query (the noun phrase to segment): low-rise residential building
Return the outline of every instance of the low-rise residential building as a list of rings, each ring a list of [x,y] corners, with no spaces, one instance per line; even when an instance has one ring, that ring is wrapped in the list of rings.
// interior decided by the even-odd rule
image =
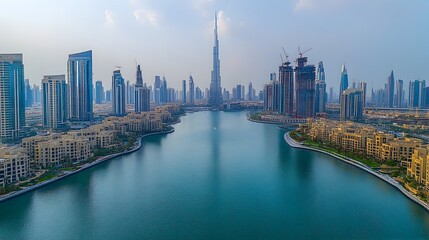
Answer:
[[[30,172],[30,168],[29,157],[25,152],[23,148],[18,147],[14,147],[0,148],[0,186],[4,187],[5,185],[13,183],[29,176]]]
[[[428,162],[429,160],[429,148],[428,146],[424,146],[415,149],[411,159],[411,163],[407,169],[407,176],[412,178],[414,179],[420,184],[424,186],[426,191],[429,191],[429,178],[428,180],[429,174]]]
[[[36,166],[44,168],[57,166],[63,164],[84,161],[88,159],[92,155],[90,143],[85,139],[79,139],[68,135],[64,135],[58,139],[39,142],[35,147],[35,154],[34,161]]]

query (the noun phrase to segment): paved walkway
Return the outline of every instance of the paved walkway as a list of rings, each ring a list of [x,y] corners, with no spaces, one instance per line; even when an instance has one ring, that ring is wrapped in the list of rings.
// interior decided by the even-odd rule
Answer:
[[[326,154],[336,158],[342,161],[352,165],[371,174],[388,183],[396,188],[400,191],[407,197],[423,207],[427,211],[429,212],[429,204],[423,201],[407,190],[395,180],[389,176],[375,171],[371,168],[357,161],[350,158],[335,154],[318,149],[306,146],[298,142],[291,138],[288,131],[284,136],[285,141],[292,147],[314,151]]]

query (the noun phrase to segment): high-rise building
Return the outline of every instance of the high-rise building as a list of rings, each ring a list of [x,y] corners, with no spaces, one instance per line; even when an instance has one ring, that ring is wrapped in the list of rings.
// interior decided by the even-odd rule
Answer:
[[[331,104],[334,100],[334,92],[333,87],[330,87],[329,92],[329,101]]]
[[[182,85],[182,102],[185,106],[187,102],[186,99],[187,101],[186,86],[186,80],[183,80]]]
[[[343,121],[349,120],[356,121],[362,120],[363,116],[363,106],[362,95],[363,97],[362,91],[359,87],[354,89],[345,89],[341,95],[340,108],[340,120]]]
[[[168,99],[168,90],[167,92],[168,87],[167,86],[167,82],[165,77],[163,77],[161,88],[160,95],[161,93],[161,103],[166,103],[168,102],[167,97]]]
[[[315,113],[315,65],[307,65],[307,57],[298,57],[297,60],[297,65],[294,70],[295,74],[295,84],[296,106],[296,116],[303,118],[314,117]]]
[[[242,91],[242,87],[240,84],[236,86],[236,96],[235,100],[239,101],[242,100],[242,95],[243,95]]]
[[[43,126],[47,128],[55,129],[63,127],[66,123],[68,118],[67,90],[68,91],[66,82],[65,75],[45,75],[42,81],[42,91],[43,121]]]
[[[168,102],[175,102],[176,100],[176,93],[174,88],[168,88],[167,91],[168,98],[167,99]],[[200,88],[197,87],[196,92],[198,95],[198,90],[200,91],[202,91],[198,89]]]
[[[68,74],[69,102],[68,100],[69,108],[69,117],[71,120],[82,121],[91,121],[93,114],[93,97],[92,91],[93,87],[92,78],[92,50],[84,52],[69,55],[68,63],[67,67]]]
[[[0,132],[0,141],[13,141],[23,136],[23,128],[25,125],[25,101],[24,78],[24,71],[23,58],[22,54],[0,54]]]
[[[367,106],[366,105],[367,91],[367,83],[365,82],[360,82],[359,85],[359,87],[362,91],[362,97],[363,107]]]
[[[39,86],[38,86],[35,84],[34,83],[32,90],[33,99],[33,103],[40,103],[41,99],[41,94]]]
[[[264,107],[264,111],[274,112],[278,112],[279,110],[280,100],[279,96],[280,88],[280,84],[275,80],[271,80],[269,84],[265,84],[263,94]]]
[[[150,89],[149,89],[143,84],[143,80],[142,73],[140,65],[137,66],[136,77],[135,90],[134,96],[135,112],[138,113],[145,111],[150,111]]]
[[[348,89],[348,75],[347,70],[344,64],[342,66],[341,73],[341,77],[340,84],[339,95],[341,99],[341,96],[342,92],[346,89]]]
[[[111,90],[106,90],[106,102],[111,102]]]
[[[104,89],[102,83],[102,81],[96,81],[95,94],[95,102],[96,104],[100,104],[104,102]]]
[[[116,70],[113,72],[112,81],[112,110],[114,115],[122,116],[126,114],[126,106],[125,101],[126,103],[125,92],[126,84],[121,74],[120,70]]]
[[[192,75],[190,75],[189,78],[189,103],[190,105],[194,105],[195,103],[195,94],[194,83]]]
[[[396,102],[395,106],[398,108],[403,108],[404,106],[404,85],[403,80],[398,79],[396,85]]]
[[[154,94],[154,102],[157,104],[161,104],[161,88],[162,84],[160,76],[155,76],[154,89],[153,88]]]
[[[324,70],[323,63],[321,60],[318,64],[317,73],[317,77],[315,83],[315,113],[321,113],[325,112],[326,102],[327,99],[326,95],[326,89],[325,74]]]
[[[210,95],[208,103],[213,106],[218,106],[222,104],[222,93],[221,80],[220,69],[219,48],[219,44],[217,22],[217,13],[215,13],[215,18],[214,37],[213,58],[213,69],[211,73]]]
[[[23,85],[25,85],[24,89],[25,93],[25,107],[31,107],[33,103],[33,96],[31,86],[29,82],[29,79],[25,79],[25,84]]]
[[[409,86],[409,107],[412,108],[419,108],[423,106],[423,102],[425,98],[424,94],[425,82],[424,80],[420,81],[421,80],[416,80],[414,81],[410,81]]]
[[[391,73],[388,78],[387,85],[387,91],[388,101],[387,103],[389,108],[393,108],[394,106],[394,81],[395,83],[393,71],[392,69]]]
[[[248,99],[249,101],[253,101],[254,99],[254,90],[251,82],[250,81],[248,88]]]
[[[292,116],[294,112],[294,72],[290,62],[286,61],[285,63],[284,61],[280,67],[279,65],[279,113],[288,115]],[[269,78],[275,78],[275,74],[271,74]]]
[[[202,90],[198,87],[196,87],[195,90],[196,101],[197,99],[198,101],[203,99],[203,97]]]

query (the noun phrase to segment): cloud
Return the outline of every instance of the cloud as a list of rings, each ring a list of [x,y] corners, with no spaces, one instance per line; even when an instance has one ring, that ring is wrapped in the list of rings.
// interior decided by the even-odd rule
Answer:
[[[148,23],[153,26],[158,26],[159,24],[159,13],[152,9],[138,9],[134,11],[134,16],[137,22],[141,23],[143,24]]]
[[[223,10],[220,10],[218,13],[218,30],[220,34],[226,34],[228,31],[230,25],[231,19],[232,18],[226,17],[226,16]]]
[[[113,16],[113,12],[111,10],[107,10],[107,8],[104,13],[105,17],[105,23],[104,21],[105,26],[110,26],[114,25],[115,22]]]

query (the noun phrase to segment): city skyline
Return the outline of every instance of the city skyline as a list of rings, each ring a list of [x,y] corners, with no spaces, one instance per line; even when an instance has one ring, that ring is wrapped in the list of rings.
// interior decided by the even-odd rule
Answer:
[[[411,4],[399,1],[376,1],[343,1],[335,0],[315,1],[309,0],[278,2],[270,4],[248,3],[249,7],[245,12],[238,7],[244,3],[237,1],[232,3],[221,1],[183,1],[162,6],[162,2],[132,0],[134,1],[91,3],[83,11],[74,3],[27,2],[23,8],[21,1],[10,1],[0,10],[3,30],[7,37],[1,40],[1,53],[23,53],[26,65],[25,78],[30,79],[30,83],[39,85],[45,74],[66,74],[67,55],[71,52],[78,52],[93,49],[94,81],[101,80],[104,86],[109,86],[111,71],[115,66],[120,65],[125,79],[133,82],[135,71],[135,61],[141,64],[145,79],[152,79],[156,75],[165,76],[173,88],[180,89],[181,80],[191,73],[202,89],[209,88],[210,79],[213,14],[214,10],[219,10],[219,26],[221,47],[223,87],[230,89],[238,84],[252,82],[256,89],[261,89],[269,72],[275,71],[280,62],[281,45],[294,58],[297,54],[297,46],[314,49],[305,55],[316,61],[324,61],[327,88],[334,87],[334,91],[338,92],[341,64],[346,63],[349,72],[350,82],[368,82],[368,88],[382,88],[388,73],[393,70],[397,78],[406,81],[428,78],[429,72],[422,61],[404,62],[411,51],[415,59],[425,59],[429,54],[424,45],[429,37],[423,30],[428,17],[422,11],[429,8],[428,1],[416,1]],[[370,17],[356,21],[352,16],[364,10]],[[44,40],[35,49],[33,42],[29,40],[28,35]],[[65,27],[69,30],[57,38],[49,37]],[[326,18],[330,14],[342,20],[341,24]],[[280,23],[288,31],[274,31]],[[70,23],[70,18],[77,14],[82,17]],[[18,32],[14,29],[27,27],[28,31]],[[382,7],[388,9],[387,14],[377,11]],[[45,14],[56,5],[59,10]],[[52,21],[60,13],[62,21]],[[380,16],[379,21],[375,22],[370,18]],[[186,17],[176,19],[177,12]],[[336,32],[336,39],[332,40],[331,32]],[[39,13],[33,22],[33,11]],[[318,35],[318,42],[309,36]],[[404,17],[398,20],[394,17],[399,14]],[[248,65],[260,67],[248,69]],[[127,38],[117,38],[123,34]],[[272,34],[275,38],[266,38]],[[411,40],[405,36],[414,36]]]

